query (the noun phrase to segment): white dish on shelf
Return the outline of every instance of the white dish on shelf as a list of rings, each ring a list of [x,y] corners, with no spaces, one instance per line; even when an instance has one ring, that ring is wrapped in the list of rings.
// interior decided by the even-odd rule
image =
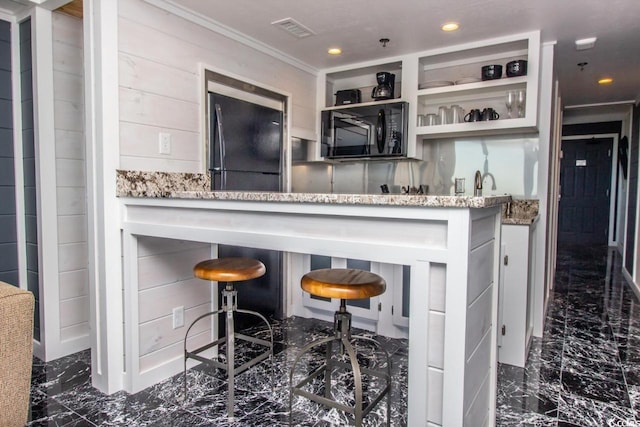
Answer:
[[[434,81],[430,81],[424,82],[419,84],[419,89],[426,89],[440,87],[455,85],[453,81],[436,80],[432,80]]]
[[[481,78],[473,77],[466,77],[455,81],[455,84],[458,85],[472,83],[474,83],[482,81]]]

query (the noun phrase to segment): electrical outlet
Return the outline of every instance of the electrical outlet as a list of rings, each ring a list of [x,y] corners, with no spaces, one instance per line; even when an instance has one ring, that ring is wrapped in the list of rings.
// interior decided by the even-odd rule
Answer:
[[[171,134],[169,133],[160,132],[159,135],[159,153],[162,154],[167,154],[165,155],[171,154]]]
[[[173,308],[173,329],[177,329],[183,327],[184,325],[184,306],[181,306]]]

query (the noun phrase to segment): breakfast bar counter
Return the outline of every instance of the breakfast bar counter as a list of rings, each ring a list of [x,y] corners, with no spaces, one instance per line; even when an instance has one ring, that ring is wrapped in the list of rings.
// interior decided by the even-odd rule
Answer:
[[[410,266],[408,410],[408,425],[488,425],[495,416],[498,260],[501,204],[510,201],[510,196],[471,197],[408,195],[361,195],[239,192],[210,192],[203,189],[158,187],[153,189],[138,186],[131,180],[120,180],[117,186],[122,208],[124,268],[125,340],[125,351],[128,368],[125,381],[128,391],[135,392],[180,371],[183,362],[178,359],[144,372],[139,369],[136,337],[138,325],[138,279],[136,263],[139,237],[148,236],[211,243],[213,254],[217,243],[281,251],[293,255],[310,254],[367,260],[382,265]],[[290,262],[284,276],[287,315],[305,315],[301,302],[300,278],[307,272],[301,262]]]

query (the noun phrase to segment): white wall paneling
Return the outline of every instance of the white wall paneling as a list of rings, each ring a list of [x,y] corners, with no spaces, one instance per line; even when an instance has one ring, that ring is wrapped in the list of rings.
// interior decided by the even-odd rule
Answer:
[[[203,172],[205,135],[199,122],[204,107],[199,92],[201,85],[200,64],[212,64],[228,73],[291,94],[291,131],[315,135],[315,75],[273,57],[266,53],[247,46],[205,27],[164,11],[140,0],[124,0],[119,2],[120,10],[119,25],[119,76],[121,119],[120,139],[121,167],[128,169],[185,172]],[[170,155],[158,155],[158,132],[172,133],[172,151]]]
[[[87,193],[86,189],[79,187],[58,187],[56,191],[58,203],[58,213],[60,216],[69,215],[82,215],[87,213]]]
[[[81,192],[84,196],[86,189],[84,145],[83,36],[82,20],[60,13],[52,13],[54,103],[55,125],[56,184],[58,252],[58,275],[60,306],[60,337],[62,345],[62,356],[90,347],[88,275],[88,257],[86,203],[84,198],[77,199],[73,191]],[[72,191],[59,191],[64,188]],[[69,209],[72,204],[75,209]]]
[[[28,14],[32,21],[32,43],[33,87],[14,88],[16,130],[21,128],[20,100],[34,91],[34,125],[37,218],[39,260],[41,339],[34,346],[35,355],[45,360],[52,360],[89,347],[86,269],[87,265],[87,232],[86,223],[83,137],[82,133],[84,116],[82,84],[82,22],[78,19],[55,13],[41,7],[34,7]],[[15,135],[17,158],[22,158],[22,135]],[[13,61],[19,71],[19,55],[15,52]],[[22,187],[22,167],[15,169],[20,177],[19,187]],[[25,200],[18,194],[18,205],[21,210]],[[16,86],[20,83],[19,75],[14,75]]]
[[[52,360],[65,354],[60,340],[60,302],[59,298],[57,218],[55,145],[50,137],[55,134],[55,100],[53,71],[52,12],[36,6],[32,13],[32,44],[34,115],[34,128],[36,159],[36,196],[38,211],[39,291],[40,302],[39,306],[41,333],[39,356],[46,360]]]
[[[210,244],[157,238],[153,237],[135,238],[125,235],[124,240],[125,280],[133,280],[140,285],[135,289],[125,289],[125,323],[136,324],[134,333],[125,336],[126,371],[136,373],[125,377],[125,386],[127,390],[140,390],[162,379],[162,373],[169,370],[175,373],[181,371],[183,364],[183,340],[187,328],[198,316],[214,310],[218,300],[213,293],[218,288],[210,283],[193,277],[193,266],[202,260],[212,258],[215,253]],[[215,334],[213,327],[216,323],[201,321],[192,329],[188,343],[189,348],[194,348],[211,341]],[[184,306],[184,326],[176,329],[172,328],[172,309],[180,306]],[[195,365],[195,361],[189,361],[188,367]]]
[[[58,238],[60,244],[87,242],[87,236],[86,215],[76,215],[72,214],[70,215],[58,215]]]
[[[79,296],[89,295],[88,280],[88,271],[86,268],[78,270],[59,273],[60,293],[60,299],[63,300]]]
[[[359,259],[372,261],[372,269],[392,280],[394,266],[409,265],[411,269],[409,333],[408,425],[447,425],[456,416],[462,425],[464,415],[488,418],[494,415],[494,401],[483,391],[494,387],[496,354],[493,350],[496,310],[495,273],[486,275],[469,269],[471,235],[482,236],[474,253],[490,265],[477,267],[496,272],[495,240],[499,238],[499,208],[475,210],[463,209],[275,203],[239,201],[144,199],[123,198],[124,214],[122,223],[125,253],[125,318],[127,368],[125,386],[128,391],[135,392],[181,371],[182,363],[179,341],[181,335],[171,328],[169,312],[173,295],[183,292],[180,302],[187,306],[198,300],[202,289],[193,288],[189,279],[180,280],[186,273],[162,256],[177,253],[177,245],[188,245],[183,254],[206,249],[195,242],[228,244],[285,251],[291,263],[285,290],[289,314],[309,316],[313,313],[303,305],[299,281],[308,268],[308,254],[330,256],[337,260]],[[483,278],[477,298],[470,299],[467,284],[473,275]],[[156,276],[143,272],[149,265],[162,265],[170,270]],[[160,302],[163,309],[157,310],[141,306],[150,299]],[[495,234],[474,230],[473,227],[489,227]],[[317,228],[336,230],[329,238]],[[159,238],[194,242],[190,244],[169,240],[164,246]],[[387,315],[384,302],[378,323]],[[145,256],[140,252],[150,243]],[[437,232],[441,227],[446,229],[444,234]],[[485,252],[495,258],[483,258]],[[195,305],[192,310],[199,310],[202,305]],[[450,313],[461,313],[458,319]],[[205,339],[206,330],[199,336]]]

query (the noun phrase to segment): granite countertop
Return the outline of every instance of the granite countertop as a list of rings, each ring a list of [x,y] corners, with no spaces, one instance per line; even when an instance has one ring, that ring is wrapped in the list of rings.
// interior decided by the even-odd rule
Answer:
[[[295,193],[267,192],[221,191],[179,191],[170,193],[167,197],[182,199],[226,200],[272,202],[311,203],[337,204],[378,205],[401,206],[450,207],[484,208],[501,205],[511,200],[509,195],[480,197],[464,196],[409,195],[393,194],[361,194]]]
[[[487,196],[483,197],[461,196],[386,194],[289,193],[273,192],[223,191],[211,191],[209,177],[205,174],[125,171],[117,171],[117,197],[156,198],[222,200],[272,202],[337,204],[376,205],[401,206],[436,207],[483,208],[498,206],[511,201],[511,197],[507,195]]]
[[[536,199],[515,199],[509,204],[504,204],[502,210],[502,224],[513,225],[533,225],[539,218],[539,201]],[[506,212],[509,210],[510,208],[510,212]]]

